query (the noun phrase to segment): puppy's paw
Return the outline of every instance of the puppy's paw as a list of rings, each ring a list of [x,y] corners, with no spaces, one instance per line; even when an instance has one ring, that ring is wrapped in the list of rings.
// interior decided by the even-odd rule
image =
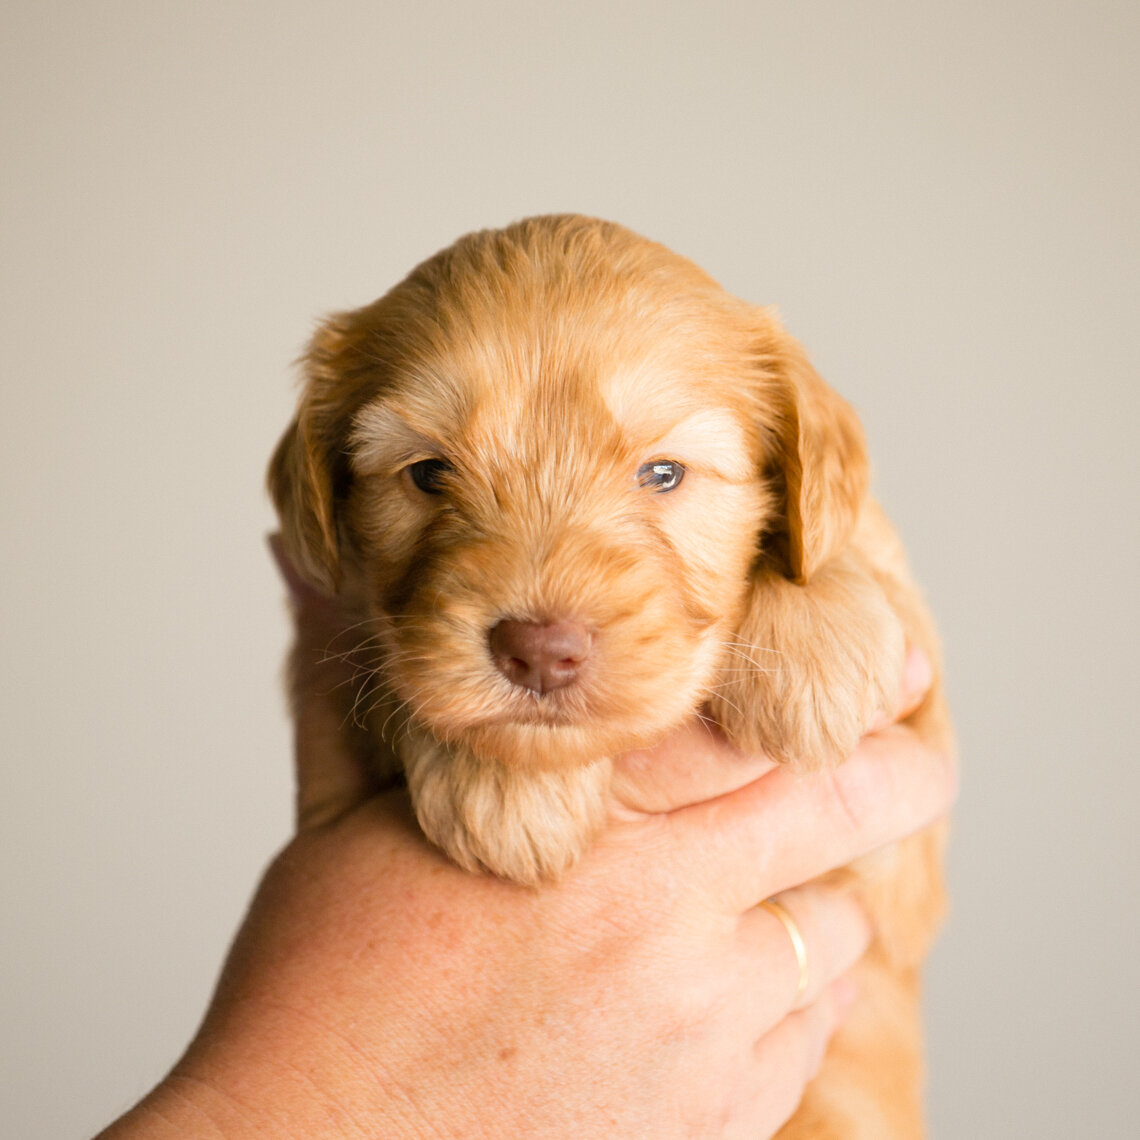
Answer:
[[[560,876],[577,861],[603,820],[605,791],[611,778],[608,759],[586,766],[554,771],[521,770],[477,758],[463,748],[444,745],[422,730],[412,728],[401,748],[408,785],[417,818],[426,836],[458,864],[469,870],[484,870],[518,883],[531,885]]]
[[[775,572],[761,571],[754,580],[749,603],[736,640],[729,644],[710,704],[713,715],[736,744],[748,751],[762,751],[779,760],[809,769],[840,761],[850,753],[876,714],[893,707],[904,663],[905,639],[902,625],[875,579],[853,559],[836,558],[816,572],[807,584],[797,584]]]

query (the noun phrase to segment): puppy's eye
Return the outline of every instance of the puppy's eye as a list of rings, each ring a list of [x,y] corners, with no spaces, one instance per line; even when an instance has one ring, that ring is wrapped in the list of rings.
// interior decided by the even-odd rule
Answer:
[[[640,486],[651,490],[655,493],[665,493],[673,490],[681,483],[685,470],[681,463],[670,460],[662,460],[643,465],[638,472],[638,481]]]
[[[432,458],[418,461],[410,465],[407,470],[414,485],[423,492],[430,495],[437,495],[441,493],[444,479],[453,469],[452,465],[443,459]]]

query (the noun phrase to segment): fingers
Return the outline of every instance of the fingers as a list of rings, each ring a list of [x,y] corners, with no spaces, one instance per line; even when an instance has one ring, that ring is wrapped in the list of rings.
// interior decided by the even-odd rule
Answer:
[[[931,661],[922,649],[913,645],[908,648],[897,701],[893,710],[885,710],[876,716],[867,729],[868,733],[880,731],[904,719],[917,710],[933,683],[933,667]]]
[[[748,1059],[741,1076],[746,1093],[732,1112],[731,1123],[716,1130],[718,1136],[772,1136],[795,1112],[809,1083],[820,1071],[828,1044],[858,997],[859,989],[852,972],[871,939],[869,925],[859,906],[846,891],[813,885],[778,896],[803,936],[810,963],[808,988],[793,1007],[799,967],[786,929],[768,910],[759,907],[745,914],[739,925],[739,956],[716,971],[723,989],[715,1003],[716,1009],[729,1011],[732,1032],[720,1041],[733,1052],[719,1063],[718,1073],[733,1072],[732,1057]]]
[[[869,946],[873,932],[866,915],[852,894],[832,887],[806,886],[783,892],[772,899],[784,912],[802,942],[803,970],[794,937],[780,917],[762,904],[744,913],[741,923],[741,935],[749,941],[762,940],[779,960],[778,976],[788,982],[780,989],[783,996],[782,1014],[812,1004],[826,988],[855,965]],[[806,981],[801,993],[801,976]]]
[[[812,879],[931,824],[947,812],[956,793],[956,768],[951,756],[934,751],[903,725],[863,739],[851,758],[834,770],[802,776],[781,767],[721,798],[682,809],[667,818],[678,854],[692,864],[694,851],[702,853],[702,874],[688,876],[695,890],[733,911],[745,909],[772,895]]]
[[[845,976],[829,985],[812,1004],[787,1016],[754,1046],[754,1057],[758,1071],[764,1075],[764,1081],[758,1082],[757,1098],[760,1103],[758,1114],[764,1121],[767,1135],[787,1121],[798,1107],[807,1084],[819,1073],[828,1044],[843,1021],[857,995],[856,986]]]
[[[792,937],[779,918],[763,905],[747,910],[739,920],[733,955],[723,977],[732,994],[741,1025],[765,1028],[775,1025],[790,1013],[813,1004],[837,979],[848,973],[862,957],[871,941],[871,928],[865,913],[851,894],[833,887],[811,885],[778,895],[774,901],[784,908],[803,941],[806,987],[800,993],[800,961]]]
[[[271,551],[289,592],[297,635],[290,663],[290,692],[294,717],[297,825],[300,830],[330,822],[369,796],[375,790],[371,766],[368,760],[369,742],[353,721],[353,706],[362,678],[360,664],[340,645],[340,636],[352,622],[334,597],[320,593],[300,577],[285,553],[278,534],[268,538]]]
[[[611,790],[613,814],[619,817],[632,815],[665,813],[729,793],[771,771],[776,764],[765,756],[747,756],[731,746],[717,725],[708,720],[696,719],[671,732],[654,747],[626,754],[615,761]]]
[[[764,755],[747,756],[731,745],[716,724],[700,716],[673,731],[653,747],[628,753],[615,760],[611,812],[618,818],[639,814],[668,812],[731,793],[774,769],[775,763]],[[881,714],[868,727],[868,732],[880,731],[916,711],[932,684],[933,670],[929,659],[921,649],[913,646],[908,652],[895,708]]]

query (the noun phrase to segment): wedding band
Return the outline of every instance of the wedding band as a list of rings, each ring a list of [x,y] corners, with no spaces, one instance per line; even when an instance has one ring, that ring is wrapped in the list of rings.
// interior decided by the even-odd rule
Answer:
[[[809,974],[806,947],[800,929],[788,911],[772,897],[759,904],[779,920],[789,935],[797,961],[799,973],[798,985],[793,1001],[793,1006],[797,1005],[807,988]]]

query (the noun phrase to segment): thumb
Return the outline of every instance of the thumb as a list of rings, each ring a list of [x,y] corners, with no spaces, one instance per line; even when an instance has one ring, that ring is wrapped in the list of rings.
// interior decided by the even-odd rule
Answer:
[[[372,691],[374,674],[365,645],[371,645],[373,657],[377,651],[368,626],[359,624],[336,597],[324,594],[300,577],[288,556],[279,533],[268,538],[269,548],[288,590],[296,636],[289,663],[288,684],[294,728],[297,827],[300,831],[332,822],[377,791],[375,743],[360,725],[361,713],[380,695]]]

